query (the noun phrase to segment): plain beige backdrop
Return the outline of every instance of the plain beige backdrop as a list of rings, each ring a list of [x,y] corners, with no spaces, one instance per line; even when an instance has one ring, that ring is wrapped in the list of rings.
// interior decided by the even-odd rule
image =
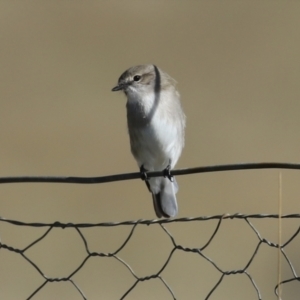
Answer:
[[[154,63],[177,80],[187,118],[186,143],[178,168],[245,162],[296,162],[300,160],[299,118],[300,74],[300,1],[170,1],[18,1],[0,0],[0,176],[42,175],[99,176],[137,171],[137,167],[130,153],[126,125],[125,96],[111,91],[121,73],[133,64]],[[140,179],[121,182],[93,185],[39,184],[6,184],[0,186],[0,215],[5,218],[29,222],[77,222],[94,223],[155,218],[150,194]],[[192,175],[176,177],[179,184],[179,217],[191,217],[229,213],[278,213],[279,183],[279,170],[253,170]],[[74,229],[54,229],[49,235],[25,253],[50,277],[66,277],[76,269],[87,255],[79,235]],[[199,255],[177,250],[162,275],[179,299],[204,299],[220,278],[222,274]],[[224,220],[218,233],[205,252],[222,270],[228,271],[245,268],[260,241],[244,220]],[[89,299],[119,299],[135,281],[129,270],[114,258],[91,258],[73,278]],[[133,269],[138,276],[149,276],[159,271],[173,248],[171,240],[158,225],[137,227],[130,241],[119,254]],[[0,299],[25,299],[44,282],[42,276],[19,254],[0,248]],[[278,250],[262,244],[248,271],[254,279],[264,299],[277,299],[273,291],[278,279]],[[171,224],[166,226],[178,244],[184,247],[202,247],[208,240],[216,226],[216,221]],[[113,252],[123,243],[130,231],[130,227],[82,229],[92,252]],[[249,278],[245,274],[227,276],[209,299],[258,299]],[[45,232],[46,228],[19,227],[0,222],[0,237],[3,244],[22,249]],[[282,171],[282,210],[284,214],[299,213],[300,173],[296,171]],[[159,280],[150,280],[138,284],[126,299],[172,299],[170,294]],[[71,283],[48,283],[32,299],[82,299]],[[278,243],[278,220],[252,220],[262,237],[274,243]],[[298,272],[299,268],[299,236],[284,249]],[[282,224],[282,241],[286,241],[299,227],[298,220],[284,220]],[[294,282],[283,285],[283,300],[299,298],[299,283]],[[282,256],[282,280],[293,277],[291,270]]]

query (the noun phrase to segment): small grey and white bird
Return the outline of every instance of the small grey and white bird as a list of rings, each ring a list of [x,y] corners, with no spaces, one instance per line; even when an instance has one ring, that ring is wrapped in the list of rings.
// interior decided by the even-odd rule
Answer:
[[[171,169],[173,169],[181,154],[184,144],[184,133],[186,118],[181,106],[180,100],[180,96],[176,88],[176,81],[153,64],[135,66],[125,71],[120,77],[118,81],[118,85],[111,90],[116,91],[122,90],[127,97],[127,120],[130,139],[131,151],[139,166],[142,173],[146,178],[146,171],[164,171],[167,175]],[[174,177],[167,176],[150,178],[145,180],[148,188],[152,195],[154,207],[157,217],[173,217],[177,215],[178,211],[176,196],[178,190],[178,186]]]

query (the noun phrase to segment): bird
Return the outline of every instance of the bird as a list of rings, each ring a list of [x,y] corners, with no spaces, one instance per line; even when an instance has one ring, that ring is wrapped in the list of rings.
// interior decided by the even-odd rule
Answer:
[[[186,117],[183,111],[180,99],[180,95],[176,88],[177,82],[166,73],[153,64],[132,66],[120,75],[118,83],[111,91],[123,91],[127,98],[126,108],[127,110],[127,122],[130,141],[131,152],[135,159],[140,169],[142,179],[146,182],[148,189],[151,193],[155,212],[158,218],[164,217],[165,218],[175,217],[178,213],[178,208],[176,196],[178,189],[178,185],[175,177],[171,176],[170,170],[172,170],[177,162],[182,152],[185,142],[185,135]],[[147,178],[147,171],[163,171],[166,176]]]

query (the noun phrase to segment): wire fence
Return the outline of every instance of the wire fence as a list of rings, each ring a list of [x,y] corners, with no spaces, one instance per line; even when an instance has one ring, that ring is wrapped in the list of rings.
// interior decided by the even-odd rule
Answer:
[[[47,285],[53,282],[70,282],[82,299],[88,299],[80,285],[74,280],[74,276],[81,271],[90,258],[109,258],[115,260],[124,267],[133,278],[133,284],[126,289],[120,299],[124,299],[142,282],[152,280],[160,280],[172,299],[176,299],[176,287],[171,286],[164,277],[163,273],[168,267],[175,252],[193,253],[197,254],[199,258],[208,262],[211,266],[219,275],[217,280],[211,286],[205,298],[209,300],[225,278],[231,275],[241,274],[246,276],[256,295],[256,299],[262,299],[261,287],[257,283],[254,277],[249,270],[262,246],[265,245],[271,248],[276,248],[284,259],[290,271],[290,278],[278,281],[274,287],[274,292],[278,299],[281,299],[280,292],[283,285],[294,281],[298,282],[300,278],[297,274],[295,264],[285,250],[296,238],[299,234],[300,226],[283,242],[275,243],[270,240],[263,237],[253,223],[253,219],[278,219],[279,221],[283,219],[300,219],[300,214],[289,214],[285,215],[277,214],[229,214],[188,218],[183,218],[152,220],[142,220],[119,222],[87,223],[64,223],[60,222],[46,223],[28,223],[17,220],[13,220],[0,217],[0,224],[6,223],[10,225],[17,226],[40,228],[45,228],[45,231],[37,238],[32,241],[26,246],[21,248],[6,244],[0,240],[0,250],[7,251],[24,259],[41,277],[43,281],[26,299],[31,299],[36,295]],[[76,268],[71,273],[66,276],[53,278],[46,275],[35,261],[29,257],[28,251],[40,242],[48,237],[50,232],[58,228],[62,229],[73,228],[80,238],[85,250],[85,256]],[[238,220],[245,223],[256,236],[256,245],[246,265],[239,269],[231,270],[224,270],[211,258],[203,251],[208,248],[216,236],[225,221]],[[158,225],[163,232],[171,242],[171,249],[165,261],[159,270],[155,273],[145,276],[139,276],[135,270],[131,267],[129,262],[121,258],[120,251],[126,247],[134,235],[137,228],[145,225],[149,226]],[[212,233],[203,244],[196,247],[184,247],[181,243],[177,242],[175,237],[165,225],[175,223],[181,224],[189,222],[195,223],[202,222],[208,222],[215,219],[217,222]],[[118,227],[129,226],[130,230],[129,233],[117,248],[111,252],[96,252],[91,250],[88,241],[83,230],[91,228]],[[6,177],[0,178],[0,183],[31,182],[91,183],[99,183],[104,182],[139,178],[140,173],[132,173],[109,176],[92,178],[70,177]],[[252,169],[268,169],[272,168],[289,169],[300,169],[300,164],[272,163],[258,163],[254,164],[227,165],[178,170],[172,171],[172,175],[178,175],[209,172]],[[148,177],[163,176],[162,172],[151,172]]]

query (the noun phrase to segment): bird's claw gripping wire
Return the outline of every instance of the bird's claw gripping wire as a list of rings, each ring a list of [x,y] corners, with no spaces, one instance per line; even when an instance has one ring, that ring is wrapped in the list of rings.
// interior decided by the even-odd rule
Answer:
[[[149,191],[152,192],[150,186],[148,179],[149,181],[149,179],[147,175],[147,171],[149,171],[144,168],[144,166],[143,164],[140,168],[140,176],[143,181],[145,181],[146,184]]]
[[[172,182],[174,182],[174,178],[173,174],[172,176],[170,172],[171,168],[170,164],[163,170],[163,174],[165,178],[167,178]]]
[[[144,167],[144,166],[143,164],[140,168],[140,175],[142,180],[144,181],[148,181],[149,179],[147,175],[147,171]]]

